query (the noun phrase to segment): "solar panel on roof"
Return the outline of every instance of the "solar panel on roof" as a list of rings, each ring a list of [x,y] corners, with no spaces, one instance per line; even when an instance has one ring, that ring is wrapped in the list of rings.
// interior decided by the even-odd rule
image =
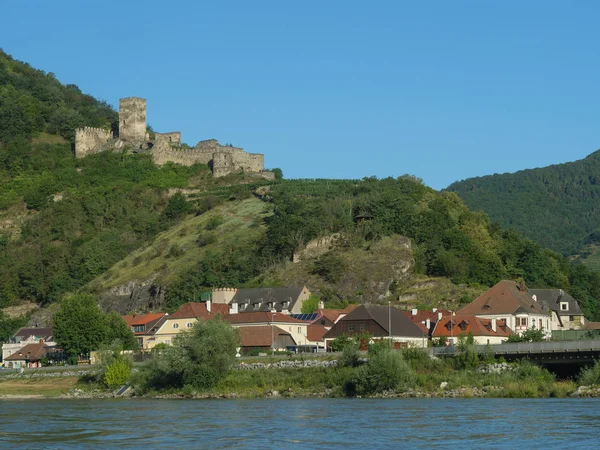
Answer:
[[[318,315],[317,313],[308,313],[304,314],[291,314],[291,318],[292,317],[299,320],[306,321],[312,321],[316,319]]]

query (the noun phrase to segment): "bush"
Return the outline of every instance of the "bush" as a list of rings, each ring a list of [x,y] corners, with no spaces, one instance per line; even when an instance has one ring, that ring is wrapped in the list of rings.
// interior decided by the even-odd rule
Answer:
[[[210,231],[214,230],[220,226],[224,221],[224,220],[223,216],[219,215],[215,215],[209,219],[205,226],[206,230],[210,230]]]
[[[196,244],[200,247],[204,247],[213,243],[217,240],[215,235],[212,233],[206,233],[199,235],[196,241]]]
[[[353,341],[349,341],[343,349],[340,357],[338,360],[338,366],[343,367],[356,367],[360,364],[359,351],[359,344]]]
[[[379,353],[371,358],[367,364],[358,368],[353,376],[344,383],[343,389],[346,395],[370,395],[389,390],[405,390],[414,384],[414,374],[411,368],[402,357],[401,353],[391,350],[387,350]]]
[[[129,378],[131,373],[131,367],[129,363],[126,359],[122,357],[117,357],[111,364],[107,366],[103,379],[104,384],[109,388],[116,388],[121,386],[125,384]]]
[[[596,385],[600,385],[600,362],[596,361],[592,367],[587,367],[581,370],[578,379],[578,384],[588,386]]]

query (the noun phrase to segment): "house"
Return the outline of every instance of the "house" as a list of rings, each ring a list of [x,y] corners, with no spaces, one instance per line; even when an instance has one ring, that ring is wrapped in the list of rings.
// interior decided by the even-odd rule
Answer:
[[[2,360],[5,361],[10,356],[27,345],[30,344],[35,344],[42,340],[49,346],[53,346],[57,345],[53,341],[53,329],[50,327],[22,327],[9,339],[9,342],[2,344]]]
[[[229,309],[227,305],[221,304],[213,304],[210,300],[205,302],[191,302],[183,304],[176,312],[171,315],[165,315],[154,324],[148,331],[148,336],[145,341],[147,346],[144,348],[152,348],[158,344],[171,345],[174,337],[180,332],[184,330],[191,329],[196,322],[201,319],[206,320],[219,316],[223,317],[227,315]]]
[[[246,312],[268,312],[272,311],[281,312],[288,314],[300,314],[302,309],[303,302],[309,298],[311,294],[309,290],[305,287],[284,287],[268,288],[238,289],[233,296],[229,304],[231,314]]]
[[[451,316],[444,316],[438,320],[432,333],[432,338],[446,338],[447,342],[454,343],[457,341],[459,336],[465,336],[472,335],[474,339],[474,343],[482,345],[491,344],[499,344],[507,340],[509,336],[515,334],[507,325],[505,321],[496,319],[486,319],[471,315],[453,315]]]
[[[529,289],[529,295],[535,300],[546,305],[552,313],[552,330],[576,330],[581,329],[586,325],[587,321],[576,299],[566,292],[561,289]]]
[[[552,327],[550,311],[546,305],[533,299],[528,293],[527,286],[523,283],[518,284],[514,281],[502,280],[466,306],[459,310],[456,314],[462,316],[476,316],[480,318],[499,320],[507,324],[509,328],[519,335],[529,329],[543,329],[547,337],[551,336]]]
[[[276,326],[289,333],[297,345],[309,345],[308,334],[307,329],[309,322],[296,319],[287,314],[276,312],[254,312],[231,314],[223,317],[234,327],[243,327]]]
[[[453,313],[448,310],[442,310],[437,308],[433,308],[430,310],[422,310],[414,309],[402,312],[425,333],[431,339],[436,323],[444,317],[448,317]]]
[[[248,354],[255,350],[266,352],[271,350],[278,351],[288,349],[297,345],[290,333],[277,326],[240,326],[238,329],[240,333],[242,353]]]
[[[352,304],[343,309],[328,309],[324,308],[322,302],[320,302],[319,307],[314,313],[306,314],[291,314],[292,317],[302,320],[306,320],[312,323],[317,324],[317,323],[329,329],[341,318],[361,305],[356,304]]]
[[[335,324],[323,337],[328,348],[332,340],[344,335],[360,335],[369,334],[372,338],[391,339],[397,348],[409,346],[415,346],[424,347],[427,336],[425,332],[414,323],[404,314],[396,308],[388,306],[366,305],[361,305],[340,319]]]
[[[155,335],[150,332],[153,328],[161,319],[167,315],[166,313],[150,313],[148,314],[135,314],[122,316],[123,319],[131,329],[136,337],[140,349],[145,349],[149,348],[149,340]]]
[[[4,367],[11,368],[35,368],[42,367],[42,359],[49,353],[56,351],[55,345],[50,345],[41,339],[36,343],[31,343],[26,345],[13,353],[4,360]]]

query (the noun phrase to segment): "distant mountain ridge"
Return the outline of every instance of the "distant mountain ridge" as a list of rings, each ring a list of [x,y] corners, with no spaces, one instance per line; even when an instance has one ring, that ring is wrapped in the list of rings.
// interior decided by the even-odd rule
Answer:
[[[593,245],[600,241],[600,151],[596,151],[583,159],[571,162],[510,173],[471,178],[453,183],[446,189],[457,193],[471,209],[483,211],[502,226],[513,228],[542,246],[550,248],[567,256],[580,255],[587,246]]]

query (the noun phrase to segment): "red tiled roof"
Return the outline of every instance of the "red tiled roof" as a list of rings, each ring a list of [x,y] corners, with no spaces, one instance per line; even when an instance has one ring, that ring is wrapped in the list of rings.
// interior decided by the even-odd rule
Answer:
[[[262,312],[258,311],[259,312],[253,312],[230,314],[223,318],[233,324],[254,323],[272,323],[270,322],[306,324],[308,322],[293,318],[289,315],[281,313]]]
[[[526,288],[520,288],[515,281],[502,280],[465,307],[457,312],[461,315],[484,315],[507,314],[514,314],[520,312],[539,314],[545,314],[544,309],[540,303],[535,301],[527,292]]]
[[[128,326],[145,325],[151,322],[158,320],[163,317],[166,313],[150,313],[148,314],[137,314],[121,316]]]
[[[272,337],[283,335],[291,336],[290,333],[285,331],[278,327],[266,326],[249,326],[245,327],[239,327],[238,329],[240,333],[242,347],[271,347],[272,343]]]
[[[473,315],[456,315],[452,317],[452,330],[450,327],[450,317],[443,317],[437,324],[433,332],[433,337],[447,337],[472,334],[474,336],[490,336],[507,337],[515,333],[506,325],[505,321],[501,320],[496,320],[496,331],[492,331],[492,319],[485,319],[479,318]]]
[[[343,315],[344,314],[348,314],[353,311],[357,308],[361,306],[360,304],[351,304],[342,310]]]
[[[53,348],[48,346],[43,342],[40,342],[32,344],[28,344],[5,359],[7,361],[21,360],[38,361],[49,351]]]
[[[415,315],[411,309],[407,311],[403,311],[404,316],[405,315],[423,331],[429,333],[430,330],[437,322],[440,314],[443,316],[450,316],[451,312],[448,310],[436,310],[435,312],[432,310],[417,310]],[[427,325],[420,322],[425,322],[428,320],[430,321],[430,329],[425,326]]]
[[[320,315],[315,320],[315,321],[319,319],[320,317],[324,317],[330,321],[330,322],[335,323],[338,319],[341,314],[342,314],[343,310],[339,309],[317,309],[316,313]]]
[[[223,304],[211,304],[211,310],[209,313],[204,302],[190,302],[184,304],[174,313],[167,318],[171,319],[196,318],[209,319],[218,314],[225,316],[228,314],[229,305]]]
[[[307,326],[307,338],[308,340],[313,342],[318,341],[323,341],[323,336],[327,333],[328,329],[321,325],[317,324],[312,324]]]

